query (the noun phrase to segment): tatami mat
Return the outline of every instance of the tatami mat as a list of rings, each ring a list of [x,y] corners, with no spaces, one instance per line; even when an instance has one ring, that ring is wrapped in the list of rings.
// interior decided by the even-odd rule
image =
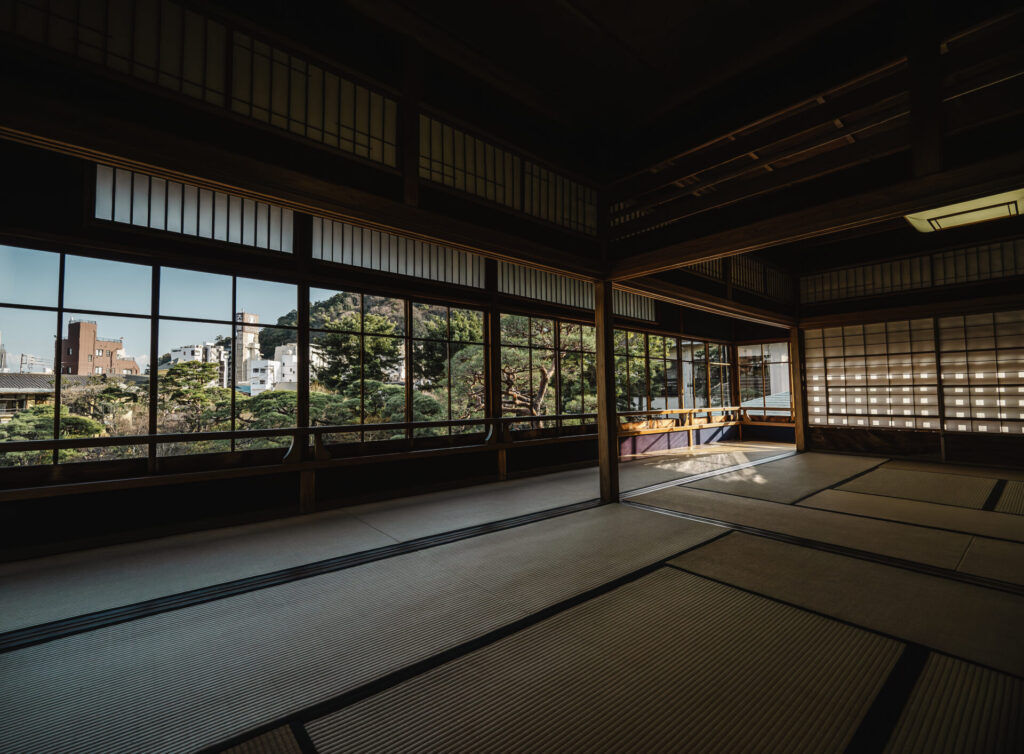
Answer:
[[[803,497],[881,464],[886,459],[832,454],[802,453],[795,456],[698,481],[691,485],[696,488],[785,503],[791,503]]]
[[[180,535],[0,565],[0,633],[162,597],[463,528],[485,524],[596,498],[599,494],[597,468],[587,468],[428,494],[285,519]],[[625,489],[658,483],[785,452],[790,446],[739,442],[701,447],[624,464],[621,478]]]
[[[925,462],[893,459],[886,464],[884,468],[942,473],[989,478],[997,478],[1024,481],[1024,469],[1018,468],[964,465],[952,463]]]
[[[1024,482],[1013,481],[1009,481],[996,505],[994,510],[1000,512],[1024,516]]]
[[[958,531],[982,536],[1016,540],[1024,543],[1024,516],[1019,516],[904,499],[829,489],[801,501],[798,506],[845,513]]]
[[[734,533],[671,561],[687,570],[780,599],[1006,672],[1024,676],[1024,642],[1020,642],[1020,628],[1024,623],[1024,598],[1008,593],[767,539]]]
[[[2,632],[125,605],[396,543],[394,539],[347,514],[336,511],[311,516],[203,532],[0,565],[0,632]]]
[[[789,505],[782,505],[686,487],[673,487],[667,489],[636,496],[631,499],[638,503],[845,547],[949,569],[955,569],[971,541],[971,535],[955,533]]]
[[[347,512],[400,542],[597,498],[599,494],[598,469],[591,467],[502,482],[348,507]],[[755,443],[733,443],[702,446],[620,464],[620,488],[625,490],[638,488],[768,457],[787,452],[788,446],[777,447]]]
[[[346,511],[386,535],[400,541],[406,541],[589,500],[599,498],[599,475],[596,466],[539,476],[437,492],[347,507]]]
[[[663,453],[619,463],[620,490],[627,491],[749,462],[770,458],[791,452],[795,449],[792,445],[779,444],[774,447],[768,444],[746,443],[700,445],[683,453]]]
[[[117,625],[0,655],[0,694],[6,719],[0,729],[0,752],[184,752],[227,739],[495,629],[546,606],[595,587],[718,535],[721,530],[621,506],[602,507]]]
[[[885,750],[889,754],[1016,754],[1024,750],[1024,681],[946,656],[933,654],[929,657]]]
[[[303,754],[291,730],[287,727],[280,727],[224,750],[220,754]]]
[[[842,752],[898,657],[901,643],[700,578],[663,569],[641,579],[306,726],[318,750],[324,754],[372,751],[531,752],[589,751]]]
[[[842,485],[839,489],[854,492],[889,496],[976,509],[982,508],[997,479],[942,473],[897,469],[882,467]]]
[[[1024,544],[975,537],[970,544],[958,570],[988,578],[1024,585]]]

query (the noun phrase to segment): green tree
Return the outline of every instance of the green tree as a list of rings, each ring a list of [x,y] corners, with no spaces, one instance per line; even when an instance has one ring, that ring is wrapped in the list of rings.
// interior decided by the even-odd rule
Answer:
[[[230,390],[216,386],[219,370],[219,364],[191,361],[174,364],[161,376],[158,389],[159,405],[165,413],[165,422],[178,424],[186,432],[210,431],[224,420],[224,409],[230,402]]]
[[[62,404],[73,414],[86,417],[102,423],[110,435],[148,434],[148,390],[145,385],[126,381],[117,376],[93,376],[82,382],[63,384],[61,394]]]
[[[15,414],[9,422],[0,426],[0,442],[19,442],[37,440],[49,440],[53,438],[54,407],[50,405],[37,405]],[[73,439],[99,436],[104,434],[104,427],[101,423],[87,417],[73,415],[62,405],[60,420],[59,433],[60,439]],[[52,461],[52,450],[22,451],[0,453],[0,466],[17,466],[47,464]],[[69,461],[80,456],[82,451],[72,449],[61,451],[60,457],[61,461]]]
[[[556,412],[554,393],[548,394],[555,374],[554,325],[552,320],[535,318],[519,315],[502,315],[501,322],[502,340],[501,371],[498,377],[501,390],[502,414],[506,416],[537,416]],[[533,423],[533,427],[543,426]]]

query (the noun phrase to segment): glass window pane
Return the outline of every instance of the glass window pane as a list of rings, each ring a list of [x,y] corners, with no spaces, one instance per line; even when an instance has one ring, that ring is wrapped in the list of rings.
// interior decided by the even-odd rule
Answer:
[[[629,331],[627,333],[627,350],[629,355],[634,356],[644,356],[646,352],[645,336],[644,333]]]
[[[555,351],[546,349],[533,349],[532,405],[532,412],[536,415],[552,415],[556,413],[555,378]]]
[[[483,312],[478,310],[451,308],[449,317],[451,337],[452,341],[464,343],[473,343],[482,344],[484,340],[484,319]]]
[[[56,322],[58,317],[55,312],[0,307],[0,373],[19,373],[42,374],[53,373]],[[11,389],[14,389],[14,378],[5,378],[11,380]]]
[[[313,356],[310,363],[310,422],[312,426],[361,424],[361,374],[362,340],[359,334],[342,332],[312,332],[311,337]],[[350,310],[346,316],[354,316]]]
[[[559,389],[562,413],[583,413],[583,355],[578,352],[562,352],[560,360]]]
[[[533,393],[531,385],[530,356],[530,348],[504,346],[501,351],[501,399],[503,416],[511,416],[531,413],[533,402]]]
[[[362,299],[361,294],[316,288],[310,290],[310,327],[316,329],[341,330],[356,332],[360,331]]]
[[[151,268],[147,266],[67,255],[65,263],[64,306],[68,309],[78,309],[137,314],[149,314],[151,301]]]
[[[367,332],[377,332],[403,335],[405,331],[405,308],[404,301],[400,299],[366,295],[363,301],[365,322],[364,327]]]
[[[560,332],[560,346],[563,351],[576,351],[581,349],[581,325],[577,323],[567,322],[559,322]]]
[[[529,339],[529,317],[521,315],[505,314],[500,314],[501,341],[503,345],[528,345]]]
[[[763,345],[765,360],[767,361],[780,363],[789,361],[789,344],[786,342],[776,342],[774,343],[768,343]]]
[[[617,355],[626,355],[628,352],[628,336],[626,331],[617,329],[613,331],[613,352]]]
[[[150,320],[107,316],[88,317],[70,313],[66,317],[61,347],[62,359],[61,392],[62,409],[61,436],[78,437],[148,435]],[[145,447],[130,445],[98,448],[71,449],[61,452],[60,462],[108,460],[145,455]]]
[[[405,400],[404,339],[400,337],[367,334],[364,338],[363,373],[363,423],[405,422]],[[391,434],[387,437],[375,437],[366,439],[389,439]]]
[[[23,304],[41,306],[56,306],[58,297],[59,271],[59,254],[0,245],[0,303]]]
[[[175,316],[209,320],[232,321],[232,278],[228,276],[173,268],[163,267],[160,271],[160,313],[164,316]]]
[[[297,286],[290,284],[243,278],[237,278],[236,283],[236,316],[242,313],[255,316],[257,318],[247,317],[245,321],[261,324],[295,325],[297,318]]]
[[[157,431],[162,434],[225,431],[231,430],[230,403],[231,399],[233,348],[230,326],[222,323],[187,322],[160,320],[159,328],[157,375],[158,383]],[[230,442],[219,442],[215,445],[206,443],[169,445],[160,452],[170,455],[225,451],[230,449]],[[237,379],[241,390],[246,389],[244,374],[238,370]]]
[[[414,338],[441,340],[447,341],[449,336],[448,307],[418,303],[413,303],[413,321],[412,334]]]
[[[581,340],[582,348],[585,352],[592,353],[596,353],[596,328],[591,325],[581,325]]]
[[[450,375],[451,415],[452,420],[481,419],[485,417],[486,386],[484,380],[486,357],[485,345],[476,344],[453,343],[451,347]],[[483,424],[465,425],[461,432],[482,432],[486,430]],[[453,432],[461,431],[456,427]]]
[[[412,410],[412,421],[423,422],[444,421],[448,419],[449,387],[449,344],[442,340],[413,340],[412,345],[413,403]],[[430,428],[417,431],[417,436],[425,436],[447,434],[446,428]]]
[[[0,389],[0,443],[53,439],[53,410],[56,376],[53,372],[56,313],[50,312],[4,308],[0,307]],[[35,452],[0,452],[0,466],[14,466],[52,463],[52,451]]]
[[[554,344],[554,325],[552,320],[546,319],[531,318],[530,333],[531,331],[531,345],[535,348],[539,347],[546,348],[551,348]]]

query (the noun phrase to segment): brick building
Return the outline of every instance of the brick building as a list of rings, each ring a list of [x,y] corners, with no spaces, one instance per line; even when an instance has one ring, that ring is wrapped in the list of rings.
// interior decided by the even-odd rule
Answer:
[[[123,340],[100,339],[97,334],[97,322],[86,320],[74,320],[68,324],[68,338],[62,339],[61,350],[61,370],[62,374],[95,375],[105,374],[137,375],[141,372],[135,359],[125,357]]]

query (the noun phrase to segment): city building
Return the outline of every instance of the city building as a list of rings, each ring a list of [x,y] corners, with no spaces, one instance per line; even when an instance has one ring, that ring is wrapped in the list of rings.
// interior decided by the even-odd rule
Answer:
[[[134,359],[126,357],[123,340],[100,338],[97,334],[97,322],[88,320],[71,320],[68,324],[68,337],[61,341],[61,374],[78,375],[140,375],[140,368]]]
[[[246,382],[249,387],[249,394],[254,397],[263,392],[276,389],[281,377],[281,362],[276,360],[260,359],[248,359],[248,373]]]
[[[236,324],[234,340],[234,380],[236,384],[244,382],[248,379],[250,368],[250,361],[261,359],[259,340],[259,314],[244,312],[235,313],[235,320]]]
[[[200,345],[188,345],[175,347],[170,352],[170,359],[168,366],[178,363],[196,361],[206,363],[213,363],[218,365],[218,376],[211,384],[225,388],[230,387],[230,379],[231,375],[230,364],[231,352],[228,347],[217,345],[211,342]]]
[[[11,0],[0,4],[0,153],[6,188],[0,207],[0,324],[8,349],[55,356],[54,375],[0,373],[9,420],[0,425],[0,752],[204,752],[778,752],[954,754],[1024,752],[1024,6],[1019,0],[671,1],[352,0],[330,3],[150,0]],[[228,389],[158,378],[159,344],[198,343],[231,337],[230,356],[183,345],[178,358],[216,360]],[[81,317],[149,333],[148,351],[84,320],[56,332],[55,323]],[[138,365],[154,370],[125,391],[120,376]],[[54,377],[88,387],[46,392]]]

